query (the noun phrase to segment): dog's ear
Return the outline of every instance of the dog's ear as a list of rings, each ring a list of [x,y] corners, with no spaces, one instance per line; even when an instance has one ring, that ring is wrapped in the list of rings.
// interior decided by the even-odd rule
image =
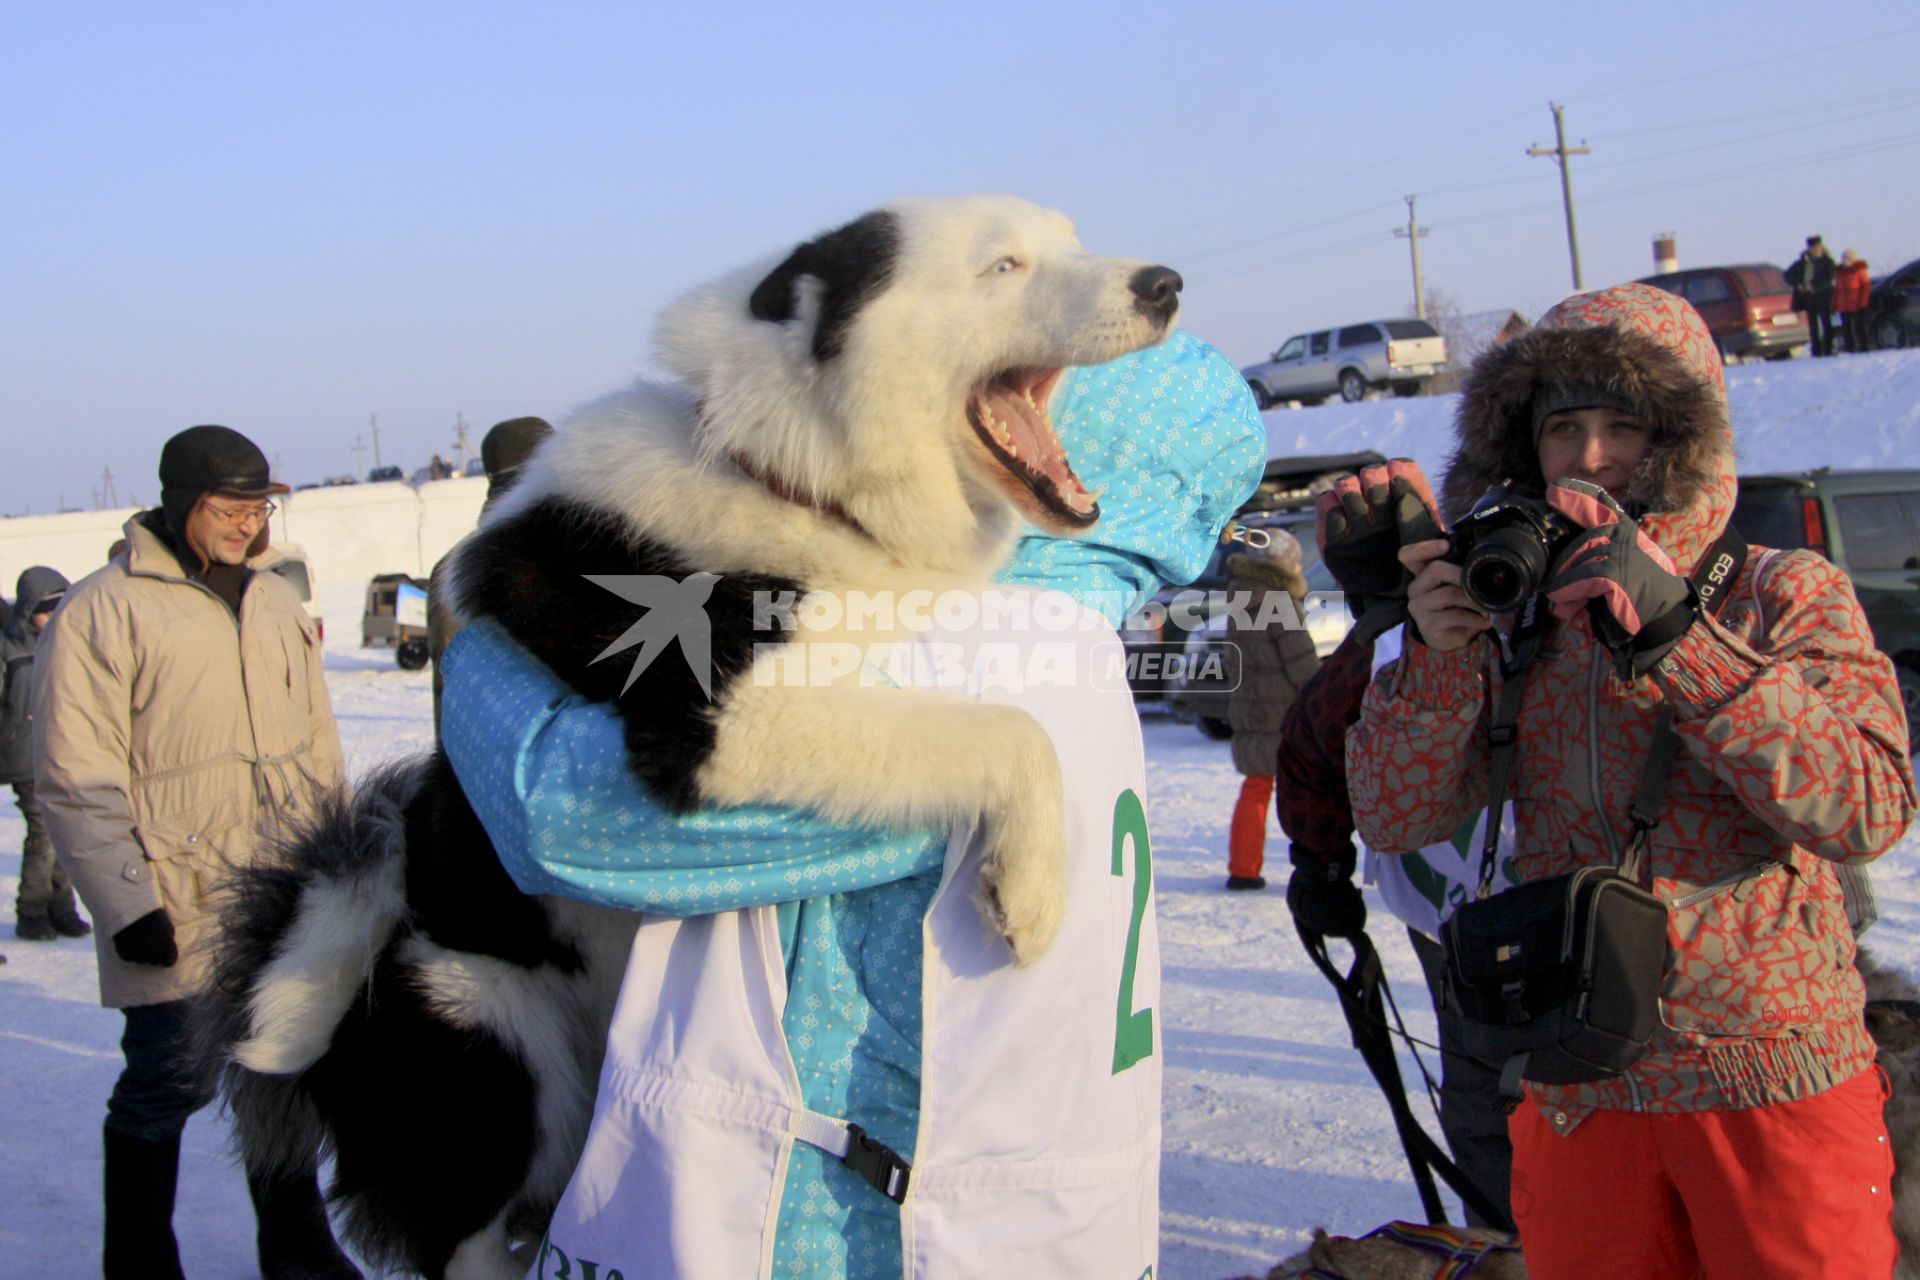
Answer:
[[[815,277],[823,285],[819,320],[811,342],[814,359],[825,362],[841,350],[847,329],[862,304],[882,290],[890,278],[898,253],[900,235],[897,214],[878,210],[801,245],[755,287],[748,304],[752,317],[780,324],[794,319],[797,304],[796,287],[799,276]]]

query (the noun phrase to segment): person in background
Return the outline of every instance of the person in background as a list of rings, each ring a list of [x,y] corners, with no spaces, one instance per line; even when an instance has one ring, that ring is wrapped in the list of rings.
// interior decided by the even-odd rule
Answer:
[[[0,632],[0,784],[11,785],[26,826],[16,910],[15,935],[26,941],[45,941],[60,937],[85,937],[92,929],[79,915],[66,871],[58,865],[34,791],[31,708],[35,647],[69,585],[67,578],[48,566],[33,566],[20,573],[16,594],[16,609]]]
[[[1450,836],[1491,799],[1490,714],[1508,678],[1523,679],[1510,782],[1518,882],[1620,863],[1656,738],[1670,731],[1679,746],[1640,869],[1643,884],[1670,906],[1658,1023],[1644,1056],[1623,1072],[1586,1084],[1526,1084],[1508,1125],[1514,1152],[1511,1205],[1534,1279],[1702,1275],[1708,1280],[1885,1280],[1895,1267],[1891,1153],[1882,1112],[1888,1090],[1864,1024],[1864,994],[1837,864],[1869,862],[1897,843],[1919,810],[1895,669],[1875,645],[1847,576],[1817,553],[1749,548],[1716,616],[1701,609],[1691,578],[1722,543],[1737,489],[1721,366],[1707,325],[1686,301],[1637,283],[1565,299],[1529,333],[1479,358],[1463,390],[1442,510],[1457,514],[1495,483],[1533,487],[1574,528],[1545,571],[1537,656],[1511,677],[1493,633],[1510,627],[1472,603],[1444,538],[1403,544],[1410,623],[1403,657],[1376,675],[1346,746],[1357,831],[1378,852],[1413,850]]]
[[[678,937],[678,915],[707,912],[724,929],[771,906],[772,973],[786,967],[781,1010],[772,1011],[801,1102],[822,1117],[843,1117],[909,1164],[960,1139],[1019,1152],[1037,1168],[1078,1170],[1017,1192],[1018,1213],[993,1215],[1005,1234],[978,1247],[1002,1250],[1023,1238],[1036,1258],[1020,1275],[1104,1275],[1085,1259],[1155,1239],[1160,1079],[1155,1033],[1130,1012],[1123,1040],[1108,1012],[1091,1021],[1063,1012],[1047,1021],[1046,1069],[1023,1081],[1033,1037],[987,1035],[966,1043],[964,1020],[929,1015],[964,969],[969,990],[1006,980],[1001,962],[972,969],[943,921],[974,929],[964,893],[947,896],[947,858],[971,867],[947,831],[897,834],[836,826],[805,812],[755,807],[670,815],[632,775],[617,711],[578,696],[489,621],[464,629],[449,651],[445,749],[503,862],[521,887],[644,912],[621,1001],[648,1010],[654,996],[725,981],[739,966],[676,963],[664,986],[651,937]],[[1221,352],[1181,331],[1156,348],[1064,376],[1049,408],[1081,478],[1103,492],[1100,523],[1083,537],[1026,534],[997,580],[1069,593],[1115,628],[1157,588],[1194,579],[1259,479],[1266,437],[1247,386]],[[577,1178],[556,1215],[548,1243],[574,1256],[613,1257],[620,1243],[681,1258],[737,1245],[676,1212],[668,1229],[646,1235],[644,1226],[677,1201],[649,1181],[668,1172],[690,1180],[712,1173],[700,1127],[727,1123],[720,1109],[696,1117],[671,1098],[638,1117],[622,1096],[647,1074],[629,1067],[672,1028],[651,1015],[612,1031],[602,1097]],[[966,1245],[936,1225],[978,1214],[1008,1192],[1005,1159],[983,1160],[962,1179],[933,1180],[901,1206],[820,1147],[796,1141],[777,1189],[753,1175],[727,1179],[727,1199],[762,1198],[774,1275],[876,1280],[903,1275],[903,1215],[929,1214],[937,1271],[980,1272],[951,1252]],[[1110,1012],[1123,951],[1129,1010],[1151,1006],[1159,975],[1143,809],[1117,803],[1110,790],[1094,806],[1095,864],[1117,893],[1069,897],[1069,916],[1105,922],[1115,947],[1056,948],[1012,990],[1008,1017],[1049,1001]],[[1083,778],[1142,767],[1136,717],[1124,686],[1084,679],[1085,711],[1115,709],[1129,730],[1076,755]],[[1026,1101],[1060,1100],[1050,1123],[1012,1132],[985,1084],[997,1075]],[[1070,1230],[1092,1196],[1117,1209],[1125,1231]],[[1059,1141],[1098,1130],[1102,1157],[1060,1159]],[[755,1006],[745,990],[718,1007],[723,1021]],[[1123,833],[1132,882],[1106,864]],[[1088,1107],[1103,1109],[1108,1123],[1081,1128]],[[1085,1085],[1068,1063],[1098,1063]],[[962,1117],[921,1127],[925,1114]],[[632,1131],[668,1120],[660,1136]]]
[[[1273,795],[1275,761],[1281,740],[1281,723],[1301,690],[1319,667],[1318,655],[1301,619],[1301,604],[1306,592],[1301,549],[1294,536],[1276,523],[1252,515],[1242,522],[1237,536],[1242,549],[1228,559],[1230,608],[1226,636],[1240,655],[1239,682],[1229,694],[1228,719],[1232,729],[1231,755],[1243,781],[1230,825],[1228,890],[1264,890],[1264,860],[1268,807]]]
[[[202,945],[218,926],[209,902],[231,869],[267,857],[282,824],[313,812],[325,794],[344,784],[343,761],[313,624],[290,584],[267,568],[278,555],[267,546],[276,485],[261,450],[237,431],[207,424],[176,433],[160,451],[161,506],[127,521],[127,552],[72,586],[38,653],[32,706],[35,785],[55,849],[95,922],[101,1002],[122,1011],[124,1068],[108,1101],[104,1132],[104,1275],[110,1280],[178,1280],[183,1276],[172,1226],[182,1132],[190,1116],[212,1098],[211,1080],[191,1062],[185,1040],[190,1002],[209,980]],[[361,1274],[335,1244],[316,1177],[250,1179],[262,1280],[358,1280]]]
[[[1845,349],[1850,353],[1865,353],[1868,349],[1865,325],[1865,312],[1869,302],[1872,286],[1867,263],[1849,249],[1844,251],[1835,273],[1833,308],[1840,318]]]
[[[1396,459],[1337,482],[1318,503],[1318,535],[1325,562],[1346,596],[1356,624],[1301,692],[1283,722],[1276,764],[1276,806],[1294,867],[1287,889],[1287,905],[1299,930],[1319,937],[1352,939],[1364,930],[1367,902],[1354,880],[1358,862],[1346,768],[1346,735],[1358,719],[1374,670],[1400,653],[1408,579],[1397,557],[1402,543],[1431,539],[1442,529],[1425,476],[1412,460]],[[1435,1008],[1440,1055],[1439,1121],[1453,1164],[1481,1195],[1490,1214],[1471,1202],[1462,1205],[1469,1225],[1512,1231],[1509,1187],[1512,1153],[1497,1072],[1463,1053],[1461,1029],[1443,997],[1444,955],[1438,936],[1440,921],[1470,895],[1477,873],[1477,843],[1447,840],[1413,853],[1369,858],[1368,875],[1386,907],[1404,923]]]
[[[481,444],[481,461],[489,482],[481,511],[481,518],[510,488],[540,443],[553,433],[553,427],[543,419],[529,416],[505,420],[490,428]],[[438,589],[446,560],[444,556],[433,566],[428,583],[428,646],[432,672],[433,717],[437,741],[440,729],[444,683],[441,662],[447,646],[458,628],[443,607],[444,594]]]
[[[1807,315],[1811,335],[1810,354],[1817,357],[1834,355],[1832,320],[1835,280],[1835,265],[1825,248],[1822,237],[1815,235],[1807,238],[1805,250],[1785,272],[1785,278],[1792,288],[1792,306]]]

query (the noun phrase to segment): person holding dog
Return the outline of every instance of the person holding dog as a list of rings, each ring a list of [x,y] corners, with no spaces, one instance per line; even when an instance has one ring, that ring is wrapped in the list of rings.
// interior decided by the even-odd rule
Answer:
[[[208,980],[203,946],[216,928],[209,901],[230,869],[265,857],[282,822],[309,813],[345,776],[313,623],[290,585],[269,571],[271,497],[284,493],[254,442],[225,426],[203,425],[173,435],[160,454],[161,506],[128,520],[126,552],[70,589],[38,654],[33,703],[35,786],[58,855],[95,922],[102,1003],[124,1013],[124,1067],[108,1101],[104,1132],[104,1274],[111,1280],[177,1280],[182,1274],[172,1223],[182,1132],[190,1116],[212,1099],[212,1082],[190,1062],[186,1040],[189,1005]],[[263,1280],[357,1280],[361,1273],[337,1248],[315,1176],[249,1179]]]
[[[775,809],[713,810],[675,819],[627,771],[619,718],[604,705],[586,704],[488,623],[466,628],[448,650],[445,747],[500,855],[522,889],[647,911],[622,993],[622,1008],[687,1000],[706,983],[676,948],[667,985],[651,935],[690,940],[708,929],[752,934],[770,906],[786,973],[742,978],[778,977],[777,1042],[765,1051],[790,1067],[808,1113],[857,1123],[870,1161],[866,1174],[804,1136],[789,1148],[780,1185],[729,1176],[723,1204],[672,1215],[652,1234],[633,1224],[686,1194],[715,1144],[667,1098],[638,1106],[604,1090],[582,1162],[545,1243],[570,1257],[667,1259],[713,1271],[711,1219],[744,1213],[769,1234],[742,1242],[754,1259],[770,1248],[770,1271],[745,1263],[737,1274],[898,1278],[909,1246],[924,1266],[958,1261],[957,1248],[999,1251],[1023,1232],[1033,1274],[1098,1274],[1125,1257],[1130,1277],[1152,1266],[1157,1229],[1158,1039],[1148,1014],[1159,986],[1144,809],[1101,791],[1096,895],[1070,896],[1068,931],[1097,918],[1116,930],[1093,947],[1058,944],[1031,969],[1009,971],[999,939],[976,951],[964,940],[979,928],[973,905],[940,889],[964,864],[965,843],[944,832],[898,834],[841,827],[809,814]],[[1052,419],[1079,475],[1105,493],[1101,523],[1085,538],[1023,537],[998,581],[1063,591],[1111,628],[1161,585],[1197,575],[1229,518],[1257,485],[1266,437],[1244,383],[1220,352],[1181,332],[1158,347],[1067,377],[1052,399]],[[1137,722],[1125,684],[1091,681],[1035,695],[1072,701],[1101,732],[1066,773],[1110,784],[1141,766]],[[1056,1065],[1098,1056],[1097,1080],[1058,1070],[1025,1080],[1031,1035],[1011,1041],[990,1018],[956,1044],[953,1016],[928,1017],[929,991],[954,995],[955,986],[1012,996],[1005,1017],[1044,1007]],[[902,1206],[929,1129],[950,1148],[956,1136],[1023,1151],[1030,1181],[1018,1190],[995,1181],[1007,1160],[984,1160],[958,1183],[945,1166]],[[616,1013],[606,1079],[618,1079],[636,1045],[683,1025],[669,1008],[638,1018]],[[956,1239],[956,1197],[1005,1208],[1006,1239]],[[1085,1095],[1100,1097],[1101,1123],[1080,1132],[1103,1156],[1055,1146],[1064,1122],[1087,1117]],[[1153,415],[1156,448],[1141,449],[1132,434],[1138,414]],[[1037,1106],[1051,1113],[1031,1131],[1008,1118]],[[1088,1229],[1089,1193],[1103,1204],[1103,1229]],[[990,1108],[995,1086],[1020,1094],[1001,1111]],[[744,993],[700,1008],[746,1009]],[[1127,994],[1120,1028],[1110,978]],[[636,1141],[635,1114],[660,1128]],[[1101,956],[1126,964],[1124,974],[1104,974]],[[945,1067],[930,1086],[922,1062]]]
[[[1410,624],[1405,655],[1374,680],[1346,747],[1358,831],[1377,850],[1412,850],[1447,836],[1493,795],[1489,727],[1512,670],[1522,679],[1509,776],[1521,884],[1620,861],[1632,831],[1641,882],[1666,905],[1667,949],[1656,1023],[1644,1055],[1617,1073],[1576,1085],[1527,1082],[1508,1126],[1514,1149],[1512,1205],[1532,1276],[1704,1275],[1707,1279],[1889,1276],[1895,1261],[1884,1077],[1876,1068],[1837,864],[1869,862],[1900,839],[1918,807],[1894,669],[1876,649],[1847,577],[1816,554],[1752,548],[1706,610],[1694,576],[1704,563],[1718,570],[1736,486],[1721,366],[1705,323],[1686,302],[1644,285],[1627,285],[1564,300],[1529,333],[1479,358],[1463,392],[1442,506],[1456,521],[1481,492],[1501,483],[1540,492],[1569,533],[1549,562],[1532,605],[1497,620],[1472,601],[1444,538],[1404,545]],[[1675,745],[1672,767],[1651,771],[1648,757],[1663,736]],[[1640,807],[1650,773],[1665,787],[1655,816]],[[1532,651],[1532,661],[1501,661],[1503,646]]]
[[[1229,694],[1228,717],[1232,729],[1231,752],[1234,766],[1244,777],[1229,829],[1229,871],[1225,888],[1236,891],[1265,889],[1263,872],[1268,808],[1274,792],[1274,763],[1281,740],[1281,722],[1320,663],[1311,638],[1300,621],[1300,607],[1306,593],[1301,548],[1293,535],[1273,520],[1250,516],[1241,522],[1240,549],[1227,560],[1229,597],[1237,606],[1227,614],[1227,640],[1238,648],[1241,666],[1238,683]]]

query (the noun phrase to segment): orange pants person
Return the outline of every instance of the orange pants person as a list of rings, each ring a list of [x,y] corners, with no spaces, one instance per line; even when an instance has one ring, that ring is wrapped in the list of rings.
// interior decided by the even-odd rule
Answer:
[[[1622,1277],[1702,1277],[1706,1280],[1889,1280],[1899,1253],[1892,1229],[1894,1163],[1883,1116],[1887,1079],[1877,1067],[1809,1099],[1746,1109],[1664,1114],[1600,1110],[1561,1136],[1532,1100],[1521,1102],[1508,1121],[1513,1146],[1512,1205],[1529,1274],[1535,1280],[1618,1280]]]
[[[1229,874],[1231,887],[1240,887],[1239,882],[1261,881],[1262,885],[1246,884],[1245,887],[1263,887],[1264,851],[1269,809],[1274,787],[1274,775],[1245,775],[1232,816],[1229,835]]]

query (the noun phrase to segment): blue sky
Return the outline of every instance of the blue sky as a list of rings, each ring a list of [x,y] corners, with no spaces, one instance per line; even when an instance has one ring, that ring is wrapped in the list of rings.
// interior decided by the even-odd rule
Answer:
[[[685,287],[903,194],[1012,191],[1068,211],[1090,249],[1167,261],[1188,278],[1186,324],[1244,364],[1298,330],[1412,309],[1403,195],[1418,195],[1426,280],[1467,310],[1512,306],[1534,315],[1571,287],[1555,164],[1524,152],[1553,141],[1549,100],[1566,104],[1570,138],[1593,148],[1573,169],[1583,266],[1590,287],[1648,273],[1653,233],[1677,231],[1682,262],[1788,261],[1810,231],[1889,270],[1920,253],[1920,11],[1907,0],[1815,7],[1804,3],[1547,5],[1099,4],[912,5],[815,4],[11,5],[0,31],[0,514],[87,505],[108,466],[120,497],[155,501],[158,444],[179,427],[218,420],[253,435],[295,484],[354,469],[352,446],[378,412],[384,460],[412,468],[449,449],[456,413],[475,429],[526,412],[555,417],[646,367],[652,315]]]

